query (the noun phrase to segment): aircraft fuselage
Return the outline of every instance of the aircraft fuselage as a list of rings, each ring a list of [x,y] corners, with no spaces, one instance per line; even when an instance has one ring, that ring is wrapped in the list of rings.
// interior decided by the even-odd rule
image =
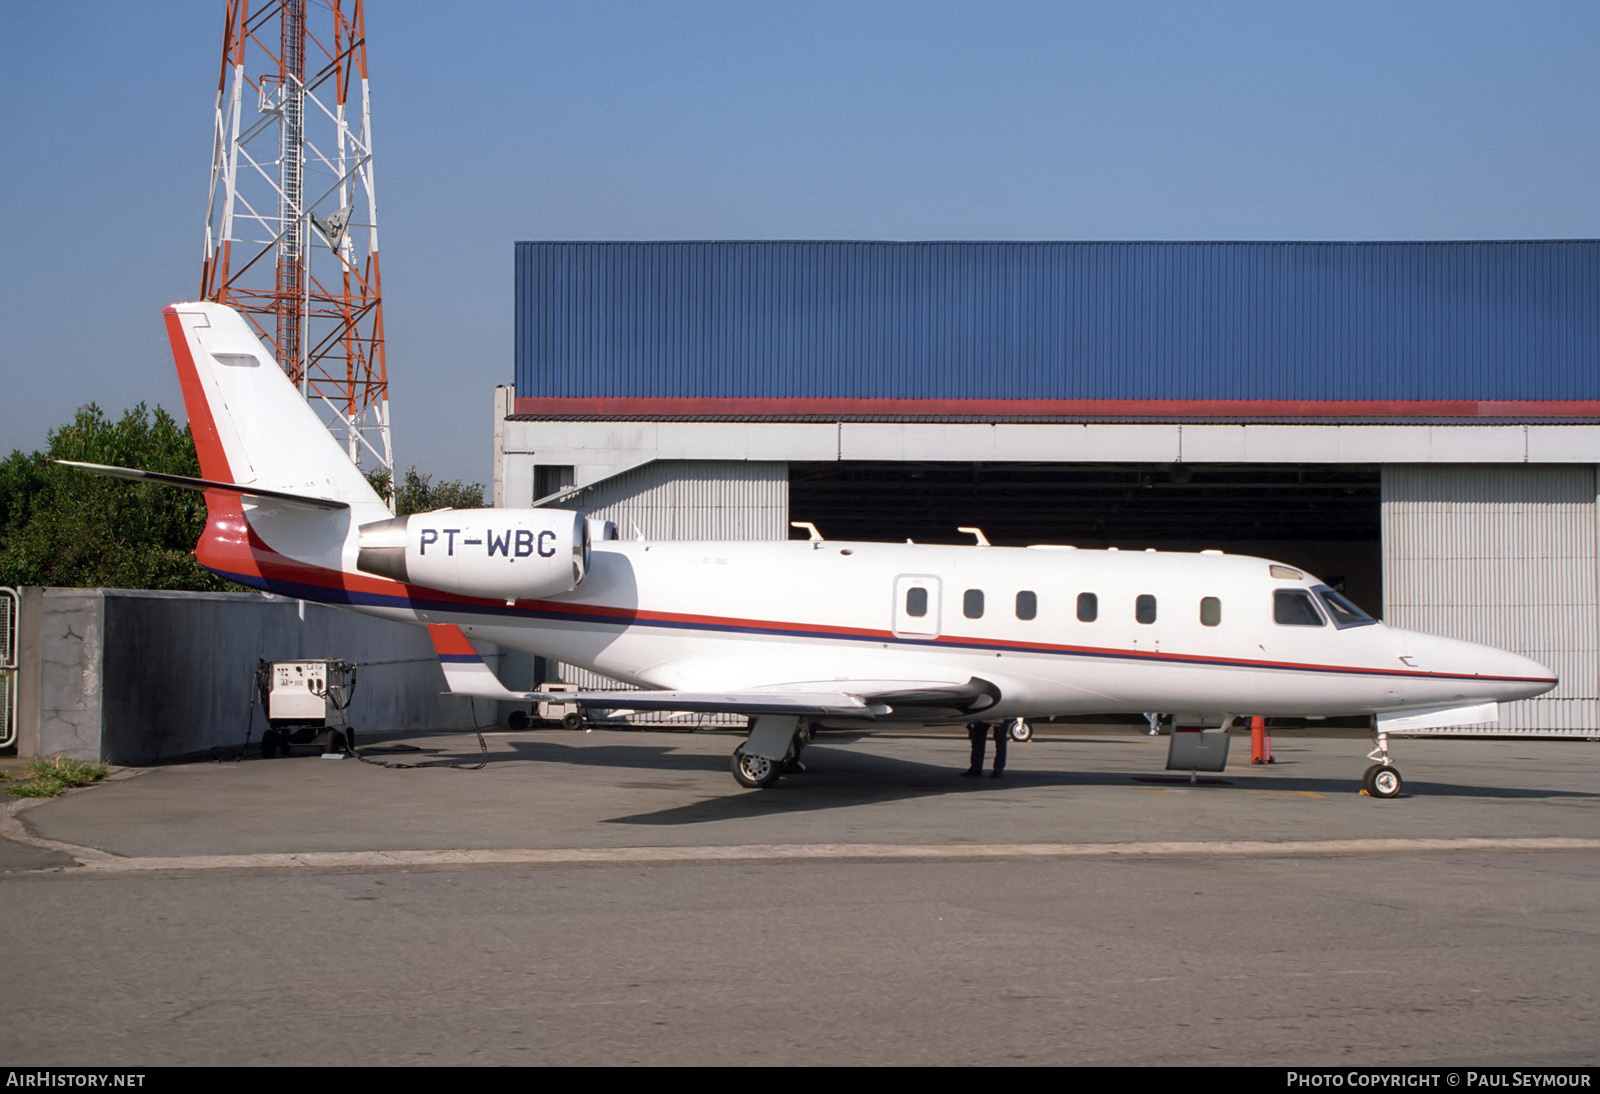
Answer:
[[[1506,651],[1404,630],[1341,613],[1314,577],[1266,559],[1222,554],[824,542],[610,542],[594,544],[587,575],[576,590],[559,598],[419,613],[423,621],[457,623],[468,635],[581,666],[642,686],[680,691],[741,690],[782,684],[921,680],[956,684],[975,677],[996,684],[1002,699],[985,717],[1028,718],[1061,714],[1191,710],[1288,716],[1366,713],[1503,701],[1539,694],[1554,682],[1544,666]]]

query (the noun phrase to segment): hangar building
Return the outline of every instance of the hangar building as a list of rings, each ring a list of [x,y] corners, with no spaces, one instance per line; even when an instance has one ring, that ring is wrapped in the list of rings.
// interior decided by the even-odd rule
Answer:
[[[1435,243],[525,242],[516,245],[515,386],[496,391],[496,505],[567,504],[616,521],[623,537],[767,539],[801,535],[789,522],[812,521],[827,538],[970,543],[958,525],[980,526],[994,544],[1221,550],[1267,556],[1309,569],[1392,623],[1522,651],[1558,670],[1560,689],[1502,711],[1504,731],[1594,734],[1600,722],[1600,240]]]

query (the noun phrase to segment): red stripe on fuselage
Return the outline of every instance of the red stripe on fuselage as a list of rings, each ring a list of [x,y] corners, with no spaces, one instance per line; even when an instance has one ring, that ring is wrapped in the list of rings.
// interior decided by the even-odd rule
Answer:
[[[889,630],[657,611],[578,602],[519,600],[508,606],[504,601],[470,597],[295,561],[277,553],[252,531],[235,496],[227,495],[233,511],[225,521],[212,520],[198,555],[204,565],[223,574],[248,575],[264,585],[283,583],[393,600],[404,609],[414,600],[471,615],[476,608],[494,610],[486,625],[493,625],[509,608],[528,617],[555,617],[549,621],[624,626],[636,625],[739,632],[777,637],[801,634],[821,639],[836,638],[952,648],[1005,649],[1025,653],[1120,659],[1134,661],[1287,671],[1324,672],[1419,679],[1442,678],[1528,683],[1552,683],[1548,678],[1496,677],[1348,665],[1291,662],[1168,652],[1155,652],[956,635],[928,637],[898,636]]]

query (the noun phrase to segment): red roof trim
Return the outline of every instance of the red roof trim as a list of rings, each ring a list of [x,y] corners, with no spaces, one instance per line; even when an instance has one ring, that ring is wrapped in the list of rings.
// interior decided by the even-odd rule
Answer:
[[[517,397],[512,412],[521,415],[655,415],[717,415],[757,417],[783,415],[949,415],[1008,417],[1051,416],[1119,416],[1372,417],[1600,417],[1600,400],[1488,401],[1454,400],[1384,401],[1294,400],[1077,400],[782,398],[663,397]]]

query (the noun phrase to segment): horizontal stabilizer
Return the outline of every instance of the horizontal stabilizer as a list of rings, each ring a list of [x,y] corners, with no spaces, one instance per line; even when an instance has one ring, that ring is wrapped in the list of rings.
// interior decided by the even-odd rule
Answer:
[[[54,462],[93,474],[136,481],[153,482],[188,490],[201,491],[216,490],[238,494],[245,497],[256,497],[327,510],[349,509],[347,502],[245,485],[114,466],[58,459]]]

